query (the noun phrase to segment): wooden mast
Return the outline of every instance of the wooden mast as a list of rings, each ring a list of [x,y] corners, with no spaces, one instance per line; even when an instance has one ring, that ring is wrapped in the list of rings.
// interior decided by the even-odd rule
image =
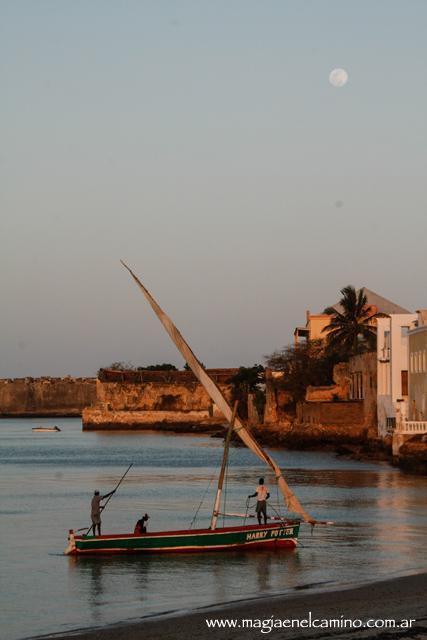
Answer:
[[[212,515],[210,529],[215,531],[220,508],[221,498],[225,472],[228,460],[229,448],[234,425],[235,418],[237,413],[238,401],[236,400],[234,405],[232,414],[224,444],[224,449],[222,463],[218,481],[217,491]]]

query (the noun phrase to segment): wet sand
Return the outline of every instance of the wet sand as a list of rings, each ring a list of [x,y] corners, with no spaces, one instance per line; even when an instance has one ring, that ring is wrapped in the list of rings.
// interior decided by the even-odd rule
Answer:
[[[412,575],[338,590],[306,593],[299,591],[292,593],[207,607],[192,612],[148,618],[135,622],[53,636],[48,636],[60,640],[193,640],[245,640],[266,637],[277,639],[287,639],[336,638],[342,640],[379,638],[386,640],[396,638],[427,640],[427,601],[426,597],[427,573]],[[415,619],[411,628],[360,628],[356,629],[310,628],[274,628],[268,633],[258,628],[211,629],[206,625],[206,619],[236,619],[238,624],[242,624],[242,620],[250,618],[253,622],[273,617],[277,625],[277,620],[294,619],[309,619],[309,611],[313,619],[359,619],[365,622],[371,619],[394,619],[398,625],[403,620]]]

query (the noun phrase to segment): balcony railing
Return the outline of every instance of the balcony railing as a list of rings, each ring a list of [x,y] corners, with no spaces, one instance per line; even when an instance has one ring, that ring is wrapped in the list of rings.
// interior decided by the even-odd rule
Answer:
[[[399,423],[396,427],[396,432],[402,434],[427,434],[427,421],[404,421]]]

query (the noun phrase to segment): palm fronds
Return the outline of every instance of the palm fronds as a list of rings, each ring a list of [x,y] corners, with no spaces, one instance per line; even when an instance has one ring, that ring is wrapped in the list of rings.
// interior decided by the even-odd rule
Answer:
[[[332,350],[341,349],[348,353],[348,355],[352,355],[373,349],[376,343],[376,327],[372,325],[372,321],[375,311],[372,307],[368,305],[367,298],[362,287],[358,292],[353,286],[349,285],[340,290],[342,295],[339,304],[339,308],[329,307],[323,312],[331,316],[330,323],[324,327],[323,332],[327,333],[327,349]]]

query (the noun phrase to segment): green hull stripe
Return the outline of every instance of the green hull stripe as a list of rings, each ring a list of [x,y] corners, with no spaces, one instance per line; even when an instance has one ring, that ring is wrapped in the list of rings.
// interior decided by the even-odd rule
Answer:
[[[187,534],[175,536],[154,536],[146,535],[127,538],[118,538],[104,539],[94,538],[76,539],[75,544],[78,551],[125,549],[130,550],[180,549],[191,548],[209,548],[233,546],[257,543],[257,544],[297,538],[300,526],[296,524],[285,528],[264,529],[259,527],[252,530],[208,533],[204,534]]]

